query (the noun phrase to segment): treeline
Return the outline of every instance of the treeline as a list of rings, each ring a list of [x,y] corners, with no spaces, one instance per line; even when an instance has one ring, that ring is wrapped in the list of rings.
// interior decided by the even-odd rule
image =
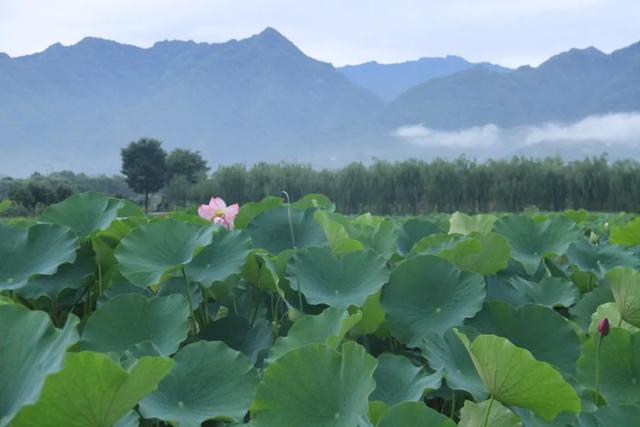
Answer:
[[[222,166],[210,174],[206,174],[206,164],[184,168],[193,174],[185,177],[176,172],[153,197],[152,209],[163,210],[207,202],[211,195],[218,195],[231,202],[243,203],[259,200],[268,195],[280,195],[284,189],[295,199],[312,192],[323,193],[335,202],[339,211],[353,214],[367,211],[379,214],[417,214],[431,212],[450,212],[458,210],[470,212],[499,211],[519,211],[532,207],[544,210],[585,209],[597,211],[640,211],[640,163],[633,160],[611,162],[602,156],[579,161],[565,162],[558,158],[534,159],[515,157],[509,160],[494,160],[478,162],[462,158],[453,161],[439,160],[428,161],[411,160],[400,162],[377,161],[367,166],[360,163],[353,163],[336,170],[317,170],[308,165],[260,163],[250,167],[239,165]],[[89,177],[83,174],[61,172],[44,177],[36,174],[27,180],[0,180],[0,199],[9,198],[28,211],[37,210],[38,206],[57,202],[76,191],[99,191],[140,201],[144,200],[128,189],[124,177]]]
[[[582,208],[598,211],[640,211],[640,163],[633,160],[609,162],[605,156],[566,163],[558,158],[535,159],[516,157],[509,160],[492,160],[482,163],[462,158],[452,161],[438,159],[429,162],[416,160],[397,162],[376,161],[370,166],[354,163],[337,170],[317,170],[305,165],[260,163],[250,168],[240,165],[219,167],[209,178],[194,185],[188,199],[201,202],[211,194],[219,194],[226,200],[244,202],[258,200],[267,195],[278,195],[284,188],[294,199],[311,192],[323,193],[333,200],[341,212],[348,213],[372,212],[380,214],[418,214],[428,212],[452,212],[458,210],[470,212],[505,211],[517,212],[531,207],[556,211],[571,208]]]
[[[70,171],[53,172],[45,176],[37,172],[25,179],[15,179],[7,177],[0,179],[0,200],[12,200],[12,204],[1,213],[6,216],[19,216],[36,214],[46,206],[59,202],[76,192],[95,191],[113,195],[124,198],[136,198],[137,194],[130,190],[123,176],[108,176],[104,175],[96,176],[91,176],[81,173],[76,174]]]

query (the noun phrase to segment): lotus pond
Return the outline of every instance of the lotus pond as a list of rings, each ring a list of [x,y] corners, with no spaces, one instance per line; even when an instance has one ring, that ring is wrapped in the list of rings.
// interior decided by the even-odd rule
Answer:
[[[336,214],[334,205],[323,195],[309,195],[289,205],[276,196],[242,206],[233,221],[212,220],[222,210],[213,206],[205,221],[194,210],[147,216],[133,203],[94,193],[81,193],[47,209],[38,219],[0,222],[0,426],[217,426],[290,427],[551,426],[609,427],[640,426],[640,218],[623,214],[591,214],[581,210],[554,214],[436,215],[414,218],[353,217]]]

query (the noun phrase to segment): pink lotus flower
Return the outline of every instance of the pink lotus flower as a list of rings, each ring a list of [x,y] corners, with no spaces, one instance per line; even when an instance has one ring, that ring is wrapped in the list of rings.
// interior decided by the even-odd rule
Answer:
[[[234,230],[234,222],[239,210],[239,206],[237,203],[227,206],[224,200],[218,197],[212,197],[208,205],[204,204],[199,206],[198,213],[200,217],[231,230]]]

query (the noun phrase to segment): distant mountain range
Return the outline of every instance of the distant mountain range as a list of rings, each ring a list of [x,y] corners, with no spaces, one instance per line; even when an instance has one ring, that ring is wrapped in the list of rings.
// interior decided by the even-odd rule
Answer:
[[[337,68],[309,57],[276,30],[268,28],[259,34],[242,40],[216,44],[175,41],[158,42],[150,48],[142,48],[89,37],[72,46],[53,45],[41,53],[13,58],[0,53],[0,175],[25,176],[35,170],[43,172],[65,169],[95,173],[119,171],[119,148],[142,136],[160,138],[167,148],[180,147],[200,150],[211,165],[265,161],[301,161],[324,167],[337,166],[353,160],[369,161],[373,157],[393,159],[457,155],[462,152],[479,157],[532,153],[536,155],[553,154],[554,141],[522,144],[512,138],[497,141],[458,144],[457,131],[491,125],[507,128],[546,126],[547,122],[576,122],[590,115],[640,111],[640,43],[607,55],[595,49],[573,50],[554,56],[537,68],[523,67],[513,70],[487,63],[473,64],[459,57],[429,58],[398,64],[369,63]],[[621,156],[639,156],[631,134],[622,146],[612,149],[589,138],[589,149],[572,151],[589,154],[601,151],[620,151]]]
[[[458,56],[449,55],[445,57],[423,58],[417,60],[391,64],[383,64],[373,61],[357,65],[349,65],[337,69],[347,76],[350,80],[372,92],[388,102],[396,98],[408,89],[435,78],[447,76],[462,71],[477,67],[500,73],[512,71],[511,69],[489,63],[472,63]]]

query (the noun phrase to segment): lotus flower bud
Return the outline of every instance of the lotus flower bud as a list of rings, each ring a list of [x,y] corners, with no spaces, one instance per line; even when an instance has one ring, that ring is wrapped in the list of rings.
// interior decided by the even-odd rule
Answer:
[[[610,330],[610,324],[608,318],[604,317],[606,318],[600,320],[597,324],[597,329],[599,334],[603,337],[607,336],[609,334]]]

